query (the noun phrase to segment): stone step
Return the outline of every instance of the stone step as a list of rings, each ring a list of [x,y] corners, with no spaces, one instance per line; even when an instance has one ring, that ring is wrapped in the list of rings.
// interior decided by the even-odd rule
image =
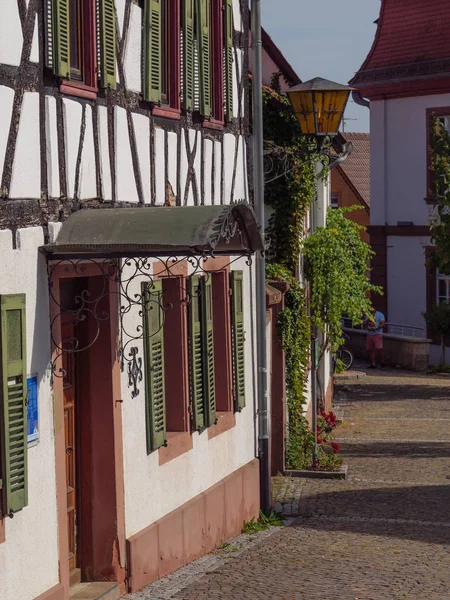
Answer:
[[[83,582],[77,584],[70,588],[70,592],[69,596],[70,600],[117,600],[121,597],[119,586],[117,583],[109,582]]]

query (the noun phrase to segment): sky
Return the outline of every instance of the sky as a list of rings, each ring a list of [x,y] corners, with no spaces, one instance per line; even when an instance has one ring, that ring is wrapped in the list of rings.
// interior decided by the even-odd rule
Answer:
[[[322,77],[341,83],[347,83],[362,64],[372,45],[376,30],[374,21],[378,18],[381,4],[380,0],[261,0],[263,26],[303,81],[316,77]],[[350,101],[346,112],[345,131],[369,132],[369,110]]]

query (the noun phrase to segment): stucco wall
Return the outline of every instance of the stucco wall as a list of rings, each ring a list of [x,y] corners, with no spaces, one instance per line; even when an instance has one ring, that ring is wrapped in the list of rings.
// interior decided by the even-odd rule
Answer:
[[[414,225],[427,225],[429,220],[429,210],[424,200],[427,195],[427,124],[426,109],[450,106],[450,94],[432,95],[370,102],[371,128],[371,225],[397,225],[397,221],[412,221]]]
[[[45,260],[38,252],[38,248],[43,242],[43,230],[37,227],[18,231],[17,238],[18,245],[16,250],[12,250],[12,236],[10,231],[0,231],[0,294],[26,293],[27,361],[27,374],[37,373],[38,381],[40,439],[38,444],[28,449],[28,506],[10,518],[5,518],[5,542],[0,545],[0,596],[2,600],[31,600],[58,582],[58,559],[54,436],[53,417],[53,402],[50,387],[50,342],[47,281]]]
[[[427,311],[426,300],[426,282],[427,276],[425,262],[424,246],[429,245],[429,238],[425,237],[421,238],[410,237],[389,236],[387,243],[388,260],[387,265],[388,313],[388,322],[420,327],[424,327],[425,323],[421,313]]]

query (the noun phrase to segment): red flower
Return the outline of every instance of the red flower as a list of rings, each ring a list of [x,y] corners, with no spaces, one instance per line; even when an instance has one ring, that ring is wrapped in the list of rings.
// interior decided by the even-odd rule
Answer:
[[[338,453],[340,449],[340,446],[335,442],[333,442],[331,443],[333,450],[334,453]]]
[[[318,444],[322,444],[323,443],[322,439],[318,438],[317,441]]]

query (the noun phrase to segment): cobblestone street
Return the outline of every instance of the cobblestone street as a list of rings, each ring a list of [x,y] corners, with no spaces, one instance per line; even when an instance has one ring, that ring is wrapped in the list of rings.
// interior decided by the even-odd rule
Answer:
[[[346,481],[309,480],[276,478],[274,484],[275,507],[291,519],[285,527],[264,532],[250,541],[250,546],[241,547],[248,537],[210,555],[136,594],[128,595],[129,600],[181,599],[186,600],[449,600],[450,595],[450,416],[449,379],[415,375],[391,370],[371,372],[365,379],[346,382],[337,389],[335,406],[343,413],[344,421],[337,431],[337,438],[350,471]]]

